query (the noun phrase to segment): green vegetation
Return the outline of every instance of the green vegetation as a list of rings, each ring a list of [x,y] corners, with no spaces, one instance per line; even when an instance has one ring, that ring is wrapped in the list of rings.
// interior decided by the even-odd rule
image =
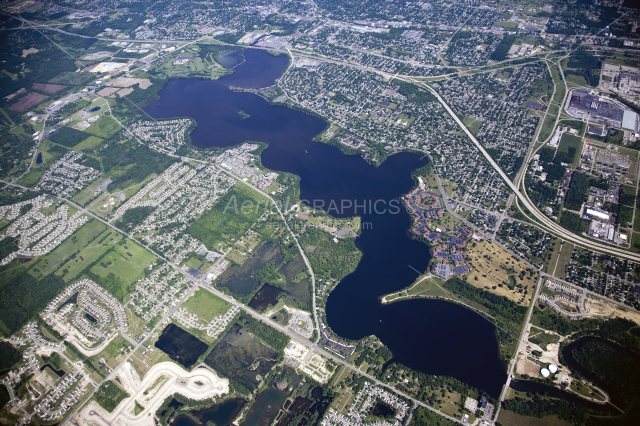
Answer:
[[[278,268],[273,261],[269,261],[259,270],[253,271],[251,275],[253,278],[261,284],[268,284],[285,289],[286,291],[286,282],[282,274],[278,272]]]
[[[143,407],[139,404],[137,400],[135,401],[134,412],[134,416],[136,416],[144,411],[144,407]]]
[[[453,426],[457,424],[452,421],[447,419],[422,406],[418,406],[414,412],[411,421],[410,426]]]
[[[419,105],[431,102],[437,101],[437,98],[429,91],[414,84],[405,82],[398,80],[393,80],[392,83],[399,84],[398,94],[399,93],[407,97],[408,100]]]
[[[94,396],[99,405],[108,412],[111,413],[117,406],[120,402],[129,396],[125,391],[121,389],[112,381],[108,381],[99,388],[96,392]]]
[[[475,119],[472,117],[465,116],[462,121],[472,134],[475,136],[480,129],[483,123],[482,120]],[[462,129],[458,134],[462,135]]]
[[[564,73],[567,78],[572,75],[583,77],[588,84],[594,87],[598,86],[599,82],[600,66],[600,59],[592,53],[584,46],[572,52],[566,64],[567,69]]]
[[[18,361],[22,360],[22,355],[9,343],[4,341],[0,341],[0,370],[7,370],[13,367]]]
[[[103,167],[103,172],[107,173],[113,169],[120,173],[112,173],[112,182],[109,186],[110,191],[119,188],[123,189],[134,183],[139,183],[153,173],[160,173],[172,164],[179,161],[178,159],[156,152],[145,146],[131,143],[119,143],[112,141],[104,148],[95,154],[100,157]]]
[[[455,277],[444,282],[443,287],[463,297],[479,304],[487,308],[492,316],[500,317],[510,323],[515,324],[521,324],[524,320],[528,308],[519,305],[502,296],[487,292],[475,287],[458,277]]]
[[[496,47],[494,51],[490,56],[491,59],[495,61],[501,61],[507,59],[507,55],[511,47],[515,41],[517,37],[510,35],[505,35]]]
[[[566,210],[561,212],[560,221],[561,226],[570,231],[576,234],[580,234],[589,230],[589,220],[583,218],[578,214]]]
[[[247,330],[263,342],[279,352],[282,353],[289,342],[289,337],[283,333],[249,316],[243,316],[239,318],[238,323],[243,328]]]
[[[63,290],[65,283],[59,276],[49,275],[38,281],[27,272],[16,259],[12,262],[0,268],[0,319],[11,333],[15,332],[45,307],[47,303]]]
[[[200,288],[180,306],[207,322],[216,316],[225,313],[229,308],[231,304],[216,296],[206,289]]]
[[[70,127],[62,127],[56,131],[49,136],[49,140],[63,146],[70,148],[78,144],[84,140],[88,137],[87,133],[75,129]]]
[[[588,196],[589,188],[591,184],[591,181],[596,179],[589,179],[589,176],[581,172],[575,171],[572,176],[570,186],[567,192],[564,205],[567,210],[580,211],[583,203],[587,200]]]
[[[360,260],[361,254],[355,245],[354,239],[350,238],[344,239],[338,239],[336,244],[331,234],[315,228],[311,228],[306,230],[298,239],[309,260],[318,279],[325,279],[332,278],[339,280],[354,270]]]
[[[246,232],[269,207],[269,200],[242,184],[237,184],[210,209],[188,227],[187,231],[195,238],[203,242],[208,249],[213,249],[217,243],[234,241],[243,236]]]
[[[574,136],[568,133],[564,133],[561,138],[559,146],[553,162],[557,164],[565,163],[570,165],[573,164],[576,158],[576,154],[581,151],[582,144],[582,140],[580,137]]]
[[[530,398],[515,397],[514,399],[507,399],[502,404],[503,408],[514,413],[526,416],[541,418],[553,415],[574,425],[584,425],[591,414],[597,414],[602,415],[604,412],[592,410],[582,405],[559,399],[548,398],[535,394]]]
[[[138,225],[142,223],[156,208],[152,206],[144,206],[142,207],[135,207],[127,210],[116,224],[117,227],[121,229],[127,228],[134,229]]]
[[[597,379],[596,383],[606,383],[607,389],[611,390],[628,406],[640,397],[640,357],[629,351],[623,351],[605,341],[595,340],[588,340],[570,352],[575,361],[593,375]]]
[[[120,300],[124,300],[135,282],[144,275],[144,270],[156,260],[156,256],[144,248],[131,240],[123,239],[108,250],[97,260],[84,270],[84,273],[91,276],[94,280],[102,285],[116,297]]]

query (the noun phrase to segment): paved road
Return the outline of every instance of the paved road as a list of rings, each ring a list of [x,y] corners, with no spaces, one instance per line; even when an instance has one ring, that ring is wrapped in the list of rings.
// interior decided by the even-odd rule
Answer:
[[[501,407],[501,402],[505,399],[517,361],[522,345],[525,343],[525,339],[523,338],[530,320],[540,289],[545,278],[541,275],[536,286],[536,290],[533,297],[528,311],[526,320],[523,325],[520,335],[518,346],[510,363],[510,367],[508,373],[507,380],[502,390],[499,402],[494,415],[494,422],[497,421]]]
[[[439,94],[430,86],[411,79],[403,79],[418,84],[430,91],[438,100],[449,114],[476,146],[490,164],[523,205],[529,209],[545,230],[559,236],[566,241],[589,248],[592,250],[613,254],[636,262],[640,262],[640,255],[592,240],[574,234],[566,230],[543,214],[533,204],[527,196],[522,194],[519,190],[499,166],[487,152],[482,145],[469,130]]]

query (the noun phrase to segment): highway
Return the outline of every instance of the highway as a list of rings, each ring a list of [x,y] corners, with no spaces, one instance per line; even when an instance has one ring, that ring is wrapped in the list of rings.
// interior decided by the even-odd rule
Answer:
[[[475,145],[494,169],[520,201],[535,217],[540,222],[539,226],[547,231],[560,237],[564,240],[593,250],[616,255],[622,258],[636,262],[640,262],[640,255],[621,249],[573,234],[556,223],[540,212],[527,196],[522,194],[516,186],[487,152],[482,145],[469,130],[439,94],[432,88],[429,85],[406,78],[400,79],[418,84],[427,89],[435,96],[449,114]]]
[[[534,154],[532,142],[525,164],[513,183],[435,89],[416,78],[396,75],[392,76],[369,67],[348,63],[328,58],[305,54],[296,51],[295,55],[309,57],[381,74],[391,78],[395,78],[416,84],[430,91],[456,123],[466,134],[513,193],[510,202],[514,198],[528,209],[538,222],[537,226],[560,237],[565,241],[597,251],[613,254],[640,263],[640,255],[584,237],[569,232],[540,212],[525,192],[519,190],[529,159]],[[415,404],[426,408],[456,423],[460,421],[437,410],[420,401],[410,397],[356,368],[340,358],[318,346],[320,331],[316,305],[315,276],[311,265],[297,239],[287,222],[277,202],[269,195],[244,181],[230,171],[219,169],[261,194],[272,202],[297,245],[300,253],[311,275],[313,293],[312,310],[318,335],[315,342],[310,342],[287,328],[258,313],[211,286],[204,283],[185,273],[173,263],[165,259],[171,265],[192,281],[194,285],[176,305],[165,314],[151,332],[155,331],[199,286],[206,289],[217,296],[238,307],[252,317],[269,325],[302,344],[379,385],[401,395]],[[549,275],[541,273],[520,337],[517,354],[523,342],[522,337],[530,320],[543,280]],[[12,16],[35,29],[41,28],[83,38],[95,38],[65,31],[51,26],[35,24],[20,17]],[[132,237],[89,211],[73,203],[69,199],[60,198],[97,220],[128,237]],[[114,375],[143,344],[144,340],[135,346],[125,359],[105,380],[110,380]],[[138,42],[161,43],[173,42],[183,44],[181,48],[200,40],[193,41],[151,40],[131,40]],[[506,394],[515,365],[515,356],[511,364],[507,381],[501,396],[502,401]],[[154,251],[143,242],[135,240],[160,258],[165,258]],[[112,113],[107,100],[110,116],[127,131],[126,127],[122,125]],[[0,181],[6,184],[26,189],[31,189],[16,184]],[[499,404],[494,415],[497,420],[500,410]],[[38,140],[37,145],[42,141],[45,126]],[[569,93],[567,89],[563,101],[563,106]],[[287,49],[292,59],[290,66],[293,62],[294,54]],[[74,410],[74,415],[79,411],[82,405]],[[603,298],[602,294],[592,293],[598,297]],[[604,297],[607,301],[618,303],[608,298]],[[35,154],[28,171],[35,160]],[[66,420],[67,425],[73,415]],[[107,42],[111,39],[99,39]],[[131,342],[131,337],[124,335]],[[189,161],[205,161],[189,159]],[[92,393],[85,401],[90,399]]]

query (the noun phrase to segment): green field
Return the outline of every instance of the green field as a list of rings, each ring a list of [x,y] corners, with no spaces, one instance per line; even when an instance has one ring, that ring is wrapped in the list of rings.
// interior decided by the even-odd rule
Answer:
[[[539,134],[538,139],[539,142],[543,142],[549,138],[553,132],[555,127],[554,124],[555,124],[556,116],[552,115],[547,115],[545,119]]]
[[[493,24],[497,26],[504,28],[506,30],[511,31],[516,29],[518,25],[518,22],[510,21],[500,21]]]
[[[211,250],[220,248],[242,237],[270,205],[270,200],[242,184],[237,184],[214,205],[214,206],[188,227],[187,231],[195,238],[201,241]]]
[[[462,121],[472,134],[475,136],[479,130],[483,123],[482,120],[479,120],[472,117],[466,116],[465,116]],[[465,133],[461,130],[462,131],[458,132],[460,134]]]
[[[55,273],[67,281],[74,279],[79,274],[90,264],[96,260],[106,252],[112,244],[118,242],[122,237],[116,232],[108,228],[92,242],[88,244],[74,256],[70,256],[70,259]]]
[[[100,406],[110,413],[114,410],[121,401],[129,396],[126,392],[119,388],[114,382],[110,381],[101,386],[98,390],[94,395],[94,399],[97,401]]]
[[[89,137],[73,147],[73,150],[78,152],[82,151],[95,149],[95,148],[99,146],[103,139],[100,138],[95,136],[89,136]]]
[[[560,143],[558,148],[558,152],[568,153],[570,148],[575,149],[574,160],[573,159],[574,165],[579,160],[582,149],[582,138],[566,133],[564,133],[561,138]]]
[[[106,226],[96,220],[90,220],[68,238],[51,252],[44,256],[38,259],[33,261],[28,271],[35,278],[40,279],[47,275],[56,271],[73,255],[79,252],[89,245],[89,242],[105,231]]]
[[[229,309],[230,304],[216,296],[207,290],[200,288],[180,306],[186,309],[191,313],[197,315],[199,319],[206,323],[210,322],[214,317],[225,313]]]
[[[121,129],[120,125],[114,120],[111,117],[103,115],[96,121],[91,124],[85,131],[86,133],[102,138],[107,138],[112,136],[116,133]]]
[[[139,279],[143,273],[143,270],[156,260],[155,256],[144,248],[131,240],[127,240],[124,244],[116,244],[113,251],[109,252],[100,262],[91,268],[91,272],[105,278],[112,273],[119,279],[123,286],[127,287]]]

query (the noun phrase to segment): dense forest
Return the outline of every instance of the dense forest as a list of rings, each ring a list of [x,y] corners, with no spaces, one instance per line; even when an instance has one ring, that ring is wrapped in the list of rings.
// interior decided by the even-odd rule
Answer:
[[[126,210],[122,217],[116,224],[117,228],[123,229],[127,227],[132,229],[143,222],[156,208],[152,206],[144,206],[142,207],[136,207]]]
[[[0,268],[0,319],[7,327],[11,333],[15,332],[45,307],[47,303],[60,293],[65,286],[65,282],[59,277],[55,275],[49,275],[39,281],[24,270],[17,259],[12,262]]]
[[[554,415],[561,419],[578,426],[585,425],[590,414],[596,413],[582,405],[559,399],[551,398],[547,398],[537,394],[533,394],[530,398],[517,397],[503,401],[502,405],[504,409],[511,411],[524,416],[542,418]]]
[[[441,416],[424,407],[418,406],[414,412],[411,421],[410,426],[453,426],[457,424]]]
[[[0,341],[0,371],[9,369],[15,364],[22,359],[22,355],[10,344],[4,341]]]
[[[627,407],[640,397],[640,356],[629,351],[622,350],[605,341],[597,340],[588,340],[571,351],[571,357],[596,378],[596,384],[602,383],[614,399],[623,401]]]
[[[82,131],[77,130],[73,128],[64,126],[60,128],[50,135],[48,139],[56,143],[66,147],[70,148],[76,145],[91,135]]]
[[[308,228],[299,238],[299,242],[306,254],[318,279],[325,279],[332,278],[339,280],[354,270],[360,260],[361,254],[355,245],[354,239],[350,238],[342,239],[338,239],[337,243],[333,241],[333,235],[315,228]]]
[[[157,152],[152,150],[146,146],[128,143],[118,143],[113,141],[104,149],[98,152],[98,156],[102,159],[102,163],[105,173],[116,167],[120,167],[124,169],[124,173],[111,177],[112,182],[109,186],[110,191],[116,188],[125,188],[131,184],[140,182],[153,173],[160,173],[172,164],[179,161],[179,160]]]
[[[505,35],[490,56],[490,59],[497,61],[502,61],[507,59],[507,55],[516,38],[515,36]]]
[[[247,330],[259,339],[282,354],[290,339],[288,336],[260,321],[256,320],[249,316],[243,316],[239,318],[238,322],[243,328]]]
[[[481,290],[469,284],[465,281],[457,277],[455,277],[446,281],[442,286],[456,294],[488,308],[492,316],[499,317],[512,324],[521,324],[524,320],[527,311],[526,307],[516,304],[505,297]]]

